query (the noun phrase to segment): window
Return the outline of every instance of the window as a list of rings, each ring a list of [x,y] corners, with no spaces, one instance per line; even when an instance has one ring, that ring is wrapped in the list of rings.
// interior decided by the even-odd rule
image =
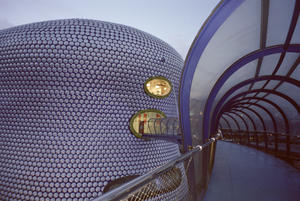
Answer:
[[[158,77],[153,77],[147,80],[144,84],[144,89],[147,94],[152,97],[157,98],[163,98],[167,97],[170,93],[172,89],[172,86],[170,81],[164,77],[160,76],[156,76]]]
[[[142,110],[138,112],[131,118],[130,123],[130,129],[133,134],[137,137],[141,138],[143,134],[156,134],[163,133],[165,129],[162,125],[160,120],[161,118],[165,118],[166,116],[163,112],[155,109],[149,109],[145,110]]]

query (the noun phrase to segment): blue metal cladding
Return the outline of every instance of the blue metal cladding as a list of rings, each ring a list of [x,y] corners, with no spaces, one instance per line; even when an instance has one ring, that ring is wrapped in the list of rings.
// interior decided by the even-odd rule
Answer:
[[[162,111],[169,117],[177,117],[176,103],[183,60],[175,50],[162,41],[146,33],[126,26],[93,20],[72,19],[43,22],[20,26],[0,31],[0,154],[0,200],[41,200],[45,198],[53,200],[84,200],[100,196],[107,183],[123,176],[140,175],[166,162],[179,154],[178,144],[158,140],[146,141],[134,137],[129,130],[129,119],[140,110],[154,108]],[[144,92],[143,83],[152,76],[163,76],[172,82],[173,91],[169,97],[162,99],[151,98]],[[164,199],[182,199],[187,191],[186,179],[176,191],[165,195]]]

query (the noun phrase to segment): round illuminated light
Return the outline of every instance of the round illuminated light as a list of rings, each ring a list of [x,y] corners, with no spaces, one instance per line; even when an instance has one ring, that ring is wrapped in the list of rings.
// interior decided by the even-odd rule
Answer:
[[[158,129],[158,130],[162,130],[160,128],[160,126],[162,126],[158,120],[157,122],[157,119],[164,118],[166,118],[166,115],[161,111],[154,109],[148,109],[146,110],[142,110],[138,112],[134,115],[132,117],[130,120],[130,128],[131,132],[137,137],[140,138],[144,135],[142,134],[159,134],[154,132],[155,131]],[[156,126],[156,128],[153,127]]]
[[[145,82],[144,87],[145,92],[150,96],[156,98],[164,98],[168,96],[171,92],[172,91],[172,87],[171,82],[166,78],[161,76],[157,76],[149,79]]]

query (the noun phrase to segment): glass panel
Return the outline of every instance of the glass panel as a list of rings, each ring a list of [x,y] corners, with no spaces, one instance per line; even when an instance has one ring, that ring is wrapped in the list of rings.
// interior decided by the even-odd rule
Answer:
[[[246,65],[242,68],[237,71],[230,77],[229,78],[222,87],[215,100],[214,104],[216,105],[222,96],[235,85],[241,82],[242,81],[252,78],[255,74],[257,64],[257,60],[254,60]],[[249,86],[245,86],[247,87],[243,87],[236,91],[231,97],[232,97],[237,94],[248,90]],[[228,101],[230,99],[229,97]],[[244,79],[241,79],[242,78]]]
[[[162,98],[167,97],[170,93],[172,89],[172,87],[170,81],[165,78],[166,77],[162,77],[158,76],[160,77],[154,77],[147,80],[144,85],[144,88],[147,94],[153,97],[158,98]]]
[[[272,89],[281,81],[272,80],[271,79],[265,87],[265,89]],[[261,89],[264,85],[266,82],[267,81],[258,81],[260,82],[256,82],[253,87],[253,89]]]
[[[298,17],[298,22],[296,26],[291,40],[291,44],[299,44],[300,42],[300,36],[299,38],[300,34],[300,26],[299,19]]]
[[[300,75],[300,63],[292,74],[291,77],[295,79],[299,79]]]
[[[294,8],[295,2],[294,0],[287,1],[277,0],[272,0],[270,2],[268,26],[267,37],[266,46],[270,46],[274,45],[283,44],[285,41],[289,28]]]
[[[285,131],[285,127],[284,120],[281,114],[275,107],[270,104],[263,101],[260,101],[257,103],[264,107],[268,110],[270,111],[270,112],[273,116],[275,120],[277,126],[278,132],[283,132]],[[273,129],[273,124],[270,118],[270,124],[267,124],[271,126],[271,129],[273,132],[272,127]],[[280,107],[275,101],[271,100],[273,102],[279,106]],[[269,100],[271,99],[267,98],[265,99],[269,99]]]
[[[167,116],[162,112],[158,110],[154,109],[149,109],[147,110],[142,110],[137,113],[131,118],[130,123],[130,129],[133,134],[137,137],[142,137],[143,134],[154,134],[163,133],[165,129],[165,126],[163,125],[159,119],[164,118]]]
[[[254,106],[250,106],[250,108],[254,110],[261,116],[264,121],[266,128],[267,131],[273,131],[273,124],[271,119],[267,112],[266,112],[262,109],[260,107]],[[257,129],[259,131],[264,131],[263,126],[258,126]],[[258,119],[259,124],[258,122],[256,125],[262,125],[261,121]]]
[[[259,76],[268,75],[272,74],[272,73],[274,70],[280,57],[281,53],[276,53],[278,54],[274,54],[263,57],[261,68],[259,75]]]
[[[232,130],[239,130],[239,129],[237,125],[233,119],[229,116],[225,114],[221,116],[228,121],[230,125]],[[241,125],[240,123],[239,125]]]
[[[297,111],[295,107],[289,102],[283,98],[280,97],[276,95],[269,94],[267,97],[267,99],[268,99],[279,105],[281,108],[285,113],[288,118],[291,119],[295,116],[297,115]],[[287,95],[289,93],[282,93]],[[296,101],[297,103],[297,100],[293,100]],[[300,104],[300,101],[299,102]]]
[[[217,31],[206,47],[199,61],[193,78],[190,97],[190,112],[192,124],[192,133],[199,136],[202,132],[198,129],[201,129],[202,114],[205,106],[206,100],[213,86],[223,72],[235,61],[252,51],[259,49],[260,27],[260,20],[261,0],[255,0],[253,1],[246,1],[232,13],[224,23]]]
[[[245,122],[240,118],[244,118],[242,117],[238,114],[235,114],[230,112],[231,116],[236,119],[236,120],[238,123],[240,127],[240,129],[245,131],[248,125],[245,125],[246,122]]]
[[[290,111],[290,112],[288,115],[290,126],[291,127],[290,131],[291,135],[299,135],[300,132],[299,131],[300,114],[295,111],[295,110],[290,107],[293,107],[289,104],[285,104],[284,106],[285,110]],[[300,100],[299,96],[300,92],[300,88],[299,88],[296,86],[287,83],[283,83],[278,89],[276,89],[282,93],[284,93],[297,102],[298,105],[300,105]],[[299,80],[299,75],[298,78]]]
[[[279,69],[277,73],[275,74],[278,75],[286,75],[293,65],[297,59],[300,55],[299,53],[286,53],[285,57],[282,64]]]

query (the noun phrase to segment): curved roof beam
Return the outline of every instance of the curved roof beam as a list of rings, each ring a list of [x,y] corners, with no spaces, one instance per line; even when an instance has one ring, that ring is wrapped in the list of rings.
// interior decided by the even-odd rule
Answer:
[[[293,13],[292,20],[291,20],[289,29],[284,45],[284,49],[288,49],[287,48],[290,43],[292,37],[295,30],[300,12],[300,1],[298,0],[296,0],[296,1]],[[285,51],[283,52],[282,52],[274,70],[273,69],[272,75],[275,75],[278,71],[280,67],[281,66],[286,54],[286,51]],[[269,9],[269,0],[267,1],[262,1],[262,8],[263,10],[265,6],[265,9]],[[264,13],[266,13],[266,10],[264,11],[262,11],[261,28],[262,31],[264,31],[263,27],[263,23],[269,23],[263,21]],[[260,66],[258,65],[256,66],[258,66],[256,70],[255,76],[256,78],[259,74],[260,70]],[[268,84],[271,81],[267,80],[265,84],[264,84],[262,88],[265,88]],[[263,43],[262,32],[261,34],[261,43],[260,45],[262,49],[262,41]],[[253,85],[252,83],[251,86],[250,85],[249,90],[251,90]],[[261,57],[258,62],[259,64],[260,59],[262,59]],[[268,20],[267,18],[264,20]],[[257,95],[258,94],[254,95],[257,96]]]
[[[219,126],[222,131],[223,129],[223,127],[221,123],[219,122],[218,126]]]
[[[254,90],[246,91],[238,94],[234,96],[231,100],[236,99],[245,95],[252,93],[262,93],[260,92],[266,93],[270,93],[278,96],[284,99],[293,105],[293,106],[297,111],[299,115],[300,113],[300,107],[297,103],[297,102],[293,100],[293,99],[286,95],[280,92],[274,90],[266,89],[256,89]],[[254,95],[253,97],[255,97]],[[263,96],[262,98],[264,98]]]
[[[223,104],[230,95],[240,88],[247,85],[252,83],[255,82],[267,80],[277,80],[286,82],[296,86],[300,88],[300,81],[299,81],[295,79],[283,76],[279,76],[275,75],[273,76],[261,76],[256,78],[252,78],[239,83],[238,84],[234,86],[224,94],[215,107],[213,111],[212,118],[210,119],[216,119],[217,115],[221,108]],[[208,128],[209,125],[203,125],[204,130],[204,133],[210,130],[210,131],[214,131],[214,128],[215,126],[213,121]],[[203,123],[206,123],[206,121],[210,122],[209,119],[208,114],[206,114],[207,110],[207,108],[205,108],[204,115],[203,114],[204,118]],[[208,100],[207,103],[208,105]]]
[[[189,110],[190,106],[190,94],[192,82],[192,78],[196,69],[199,60],[208,43],[218,29],[235,10],[237,8],[245,1],[243,0],[238,0],[234,1],[221,1],[203,25],[195,38],[185,61],[185,67],[182,73],[180,88],[180,97],[179,101],[180,105],[180,120],[182,127],[183,133],[185,133],[185,147],[187,150],[187,146],[192,144]],[[284,45],[281,45],[276,47],[264,48],[253,52],[241,58],[225,71],[220,79],[215,84],[207,100],[204,113],[203,126],[203,133],[204,139],[208,138],[210,126],[210,113],[212,109],[213,102],[220,88],[231,75],[237,70],[248,63],[256,59],[272,54],[286,52],[300,52],[300,47],[296,45],[290,44],[291,33],[293,33],[296,25],[299,11],[299,0],[296,1],[294,12],[287,37]],[[286,42],[288,43],[286,47]]]
[[[294,63],[288,72],[285,76],[288,77],[290,77],[296,69],[300,63],[300,56],[299,56]],[[275,90],[281,86],[284,82],[282,81],[280,81],[276,86],[271,89],[274,90]],[[262,86],[263,90],[267,85],[268,84],[267,82]],[[267,94],[262,97],[264,98],[270,94]],[[257,92],[254,96],[256,97],[258,94]]]
[[[229,122],[225,117],[221,116],[220,118],[224,120],[227,125],[227,126],[231,131],[232,129]]]
[[[240,116],[244,115],[249,119],[251,123],[254,130],[256,131],[257,129],[254,121],[250,115],[243,111],[238,109],[231,108],[230,112],[231,111],[233,111],[238,112],[243,114]]]
[[[266,125],[263,118],[262,118],[260,114],[253,109],[252,108],[241,105],[237,105],[239,106],[232,107],[230,108],[235,110],[239,108],[240,108],[250,111],[256,115],[259,119],[262,125],[264,131],[268,130],[266,129]]]
[[[264,49],[254,51],[247,55],[241,58],[234,63],[228,68],[227,68],[215,84],[212,90],[211,90],[205,105],[203,123],[203,133],[204,139],[207,139],[209,135],[211,126],[210,123],[210,113],[213,107],[213,103],[219,91],[224,84],[231,75],[244,66],[254,60],[268,55],[284,52],[284,51],[291,52],[300,52],[300,44],[290,44],[287,49],[283,49],[283,45],[268,47]],[[187,103],[183,105],[182,104],[181,111],[185,109],[189,112],[189,103]],[[187,118],[189,118],[188,114],[183,114],[182,112],[182,119],[185,119],[190,120]],[[186,89],[190,94],[190,87]],[[189,121],[187,125],[190,126],[190,125]],[[186,123],[187,122],[185,120],[184,123]],[[264,77],[266,76],[262,76],[260,77]],[[189,94],[187,97],[189,98]]]
[[[269,9],[269,0],[262,0],[261,3],[261,15],[260,32],[260,49],[264,49],[266,46],[266,42],[268,25]],[[257,77],[259,74],[261,67],[263,59],[263,57],[259,58],[258,57],[258,61],[256,67],[256,71],[254,77]],[[249,87],[248,91],[249,90],[251,90],[253,86],[254,83],[252,83]]]
[[[288,46],[290,42],[296,26],[299,15],[300,9],[300,1],[298,0],[297,0],[294,8],[292,20],[289,29],[289,31],[284,44],[286,48]],[[275,75],[279,69],[283,61],[286,54],[286,52],[282,52],[282,53],[274,70],[271,75]],[[300,62],[300,56],[299,56],[292,66],[288,72],[285,76],[289,77],[295,70],[299,64]],[[280,86],[281,86],[283,82],[281,81],[272,89],[275,90]],[[262,87],[263,88],[264,88],[268,85],[269,81],[266,81]],[[269,94],[268,92],[267,94],[263,96],[263,98],[267,97]],[[255,97],[259,94],[257,93],[253,96]],[[254,84],[251,84],[251,87],[248,89],[250,90],[252,86]],[[258,102],[260,101],[256,101],[256,103]],[[262,2],[263,4],[263,1]]]
[[[247,123],[243,117],[237,113],[233,111],[230,110],[229,112],[225,112],[226,114],[230,113],[228,114],[233,114],[240,118],[242,121],[247,131],[249,131],[249,127]]]
[[[300,1],[298,0],[296,0],[294,9],[292,18],[289,29],[284,45],[284,49],[287,49],[290,43],[294,32],[297,24],[298,19],[300,12]],[[272,74],[273,75],[275,75],[279,69],[283,61],[286,54],[286,51],[285,51],[283,52],[282,52],[280,57],[274,70]]]
[[[271,105],[277,109],[281,115],[285,123],[285,128],[287,133],[289,133],[290,129],[288,119],[282,109],[275,103],[267,99],[262,98],[258,97],[247,97],[234,101],[230,102],[232,101],[227,102],[230,104],[238,103],[244,100],[256,100],[263,101]],[[250,102],[246,102],[247,104],[249,103],[250,105]]]
[[[240,107],[240,105],[241,105],[245,107],[247,107],[243,105],[252,105],[260,108],[267,113],[270,118],[271,118],[273,125],[274,132],[277,132],[278,130],[276,121],[274,117],[270,111],[266,108],[263,106],[259,104],[250,102],[251,103],[245,102],[240,102],[238,103],[237,103],[231,106],[234,108],[236,107]],[[264,123],[264,128],[265,132],[267,130],[265,126],[265,125]]]
[[[182,128],[184,134],[184,145],[186,151],[188,146],[188,145],[192,145],[189,108],[190,108],[190,94],[193,76],[200,58],[202,54],[210,40],[214,35],[219,28],[226,20],[245,0],[236,0],[234,1],[220,1],[220,2],[209,17],[204,23],[193,42],[185,60],[184,68],[182,73],[180,87],[179,106],[180,104],[180,124]]]
[[[232,119],[235,123],[235,124],[239,131],[240,130],[241,130],[240,126],[237,120],[231,115],[227,113],[224,113],[221,115],[225,115]]]

